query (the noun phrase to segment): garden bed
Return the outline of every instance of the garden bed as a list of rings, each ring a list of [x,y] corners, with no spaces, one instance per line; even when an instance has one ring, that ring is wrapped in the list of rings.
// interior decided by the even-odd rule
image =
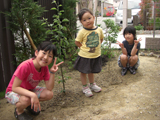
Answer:
[[[153,57],[143,56],[139,56],[140,60],[140,65],[135,76],[129,73],[129,70],[125,76],[121,76],[120,72],[121,70],[117,64],[118,50],[117,53],[117,57],[108,60],[107,64],[102,67],[102,71],[98,74],[95,74],[96,83],[102,88],[102,92],[98,93],[94,93],[94,97],[87,98],[82,92],[82,87],[80,79],[80,75],[78,71],[74,70],[70,70],[66,72],[66,75],[72,77],[66,81],[66,94],[63,94],[61,91],[62,84],[58,84],[58,76],[60,76],[59,70],[56,74],[55,87],[53,90],[54,96],[50,101],[42,102],[41,103],[42,112],[37,116],[33,116],[34,120],[110,120],[129,120],[133,119],[142,120],[158,120],[160,116],[160,101],[159,97],[160,93],[160,59]],[[13,113],[15,106],[10,104],[6,102],[6,99],[0,99],[0,115],[2,120],[14,120],[15,118]],[[140,50],[140,52],[148,53],[153,52],[156,54],[159,54],[159,51],[152,51]],[[40,85],[44,87],[44,82],[41,82]]]

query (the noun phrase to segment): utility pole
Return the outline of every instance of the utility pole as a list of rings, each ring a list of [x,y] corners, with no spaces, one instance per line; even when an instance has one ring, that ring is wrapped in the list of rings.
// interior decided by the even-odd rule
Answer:
[[[154,7],[154,14],[153,18],[154,18],[153,31],[153,38],[155,38],[155,25],[156,19],[155,21],[156,17],[156,13],[155,6],[155,1],[153,5]]]
[[[101,0],[101,17],[103,17],[103,11],[104,7],[103,9],[104,1],[105,0]]]
[[[92,4],[93,12],[93,16],[95,16],[95,0],[92,0]]]
[[[127,26],[127,22],[128,24],[127,18],[127,14],[128,4],[128,0],[123,0],[123,31]]]

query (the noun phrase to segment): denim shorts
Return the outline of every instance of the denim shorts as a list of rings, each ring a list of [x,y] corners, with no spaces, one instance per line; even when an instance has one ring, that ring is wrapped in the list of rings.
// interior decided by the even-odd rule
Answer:
[[[120,55],[119,55],[118,59],[118,63],[119,67],[123,68],[122,64],[121,63],[120,58],[122,54]],[[134,65],[135,69],[138,69],[139,65],[140,65],[140,61],[138,57],[138,60],[136,64]],[[129,66],[129,61],[127,64],[127,68],[129,68],[130,64]],[[128,62],[130,57],[128,54]]]
[[[20,97],[22,96],[12,91],[9,91],[11,92],[7,92],[5,95],[5,99],[6,98],[8,102],[14,105],[18,102]],[[40,98],[40,95],[43,90],[47,88],[44,87],[36,86],[36,88],[32,90],[29,91],[31,91],[35,93],[37,93],[35,94],[39,97],[37,98]]]

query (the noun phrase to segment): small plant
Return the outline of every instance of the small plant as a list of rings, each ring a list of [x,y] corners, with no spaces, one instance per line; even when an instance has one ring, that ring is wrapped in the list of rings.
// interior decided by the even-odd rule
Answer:
[[[77,54],[79,50],[80,49],[76,49],[76,51],[72,54],[68,55],[68,58],[66,58],[70,61],[68,62],[67,63],[69,67],[67,68],[72,69],[73,68],[75,61],[77,58],[78,54]]]
[[[108,49],[107,47],[103,47],[101,50],[102,57],[106,57],[110,58],[114,57],[114,52],[113,51]]]
[[[108,20],[103,20],[104,24],[105,22],[106,28],[106,35],[104,39],[104,41],[102,47],[102,51],[105,50],[103,51],[108,51],[106,52],[102,52],[102,58],[103,56],[103,55],[107,55],[108,57],[112,57],[112,52],[113,54],[111,47],[111,43],[115,43],[116,41],[117,36],[118,38],[118,34],[120,27],[117,25],[116,25],[114,21],[110,19],[106,19]]]
[[[134,26],[135,29],[138,30],[143,30],[144,29],[144,25],[143,27],[140,23],[138,26]]]
[[[77,29],[76,25],[77,19],[77,15],[75,13],[76,4],[77,0],[63,0],[63,5],[64,13],[62,15],[62,19],[64,18],[68,19],[68,22],[65,22],[64,26],[68,29],[66,30],[68,31],[64,32],[65,37],[66,35],[67,41],[69,42],[69,46],[68,44],[66,51],[67,55],[74,54],[75,52],[76,45],[75,44],[75,36],[77,33]]]
[[[62,7],[61,3],[60,5],[55,1],[51,2],[57,6],[50,9],[53,10],[54,10],[58,13],[53,15],[53,22],[52,24],[48,24],[48,26],[51,28],[46,32],[49,33],[52,35],[51,40],[53,43],[54,44],[55,44],[57,48],[57,52],[58,56],[57,62],[62,61],[66,60],[65,59],[65,56],[67,56],[66,51],[68,45],[69,47],[69,43],[65,35],[65,33],[67,30],[67,28],[62,24],[69,21],[67,20],[69,19],[63,18],[61,21],[62,15],[62,14],[64,11],[65,10],[60,10],[60,7]],[[63,82],[63,91],[65,94],[65,75],[64,77],[65,72],[63,71],[63,67],[61,64],[60,68],[61,72],[61,76],[62,80],[59,81],[59,83]]]

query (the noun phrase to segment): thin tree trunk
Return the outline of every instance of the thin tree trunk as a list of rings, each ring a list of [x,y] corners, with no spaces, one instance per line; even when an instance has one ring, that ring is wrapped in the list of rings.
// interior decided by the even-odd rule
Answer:
[[[62,77],[63,89],[63,93],[65,93],[65,86],[64,82],[65,82],[63,73],[62,66],[60,66],[61,70]]]
[[[24,31],[31,45],[34,50],[38,50],[37,49],[34,43],[33,42],[33,41],[30,35],[24,26]]]

